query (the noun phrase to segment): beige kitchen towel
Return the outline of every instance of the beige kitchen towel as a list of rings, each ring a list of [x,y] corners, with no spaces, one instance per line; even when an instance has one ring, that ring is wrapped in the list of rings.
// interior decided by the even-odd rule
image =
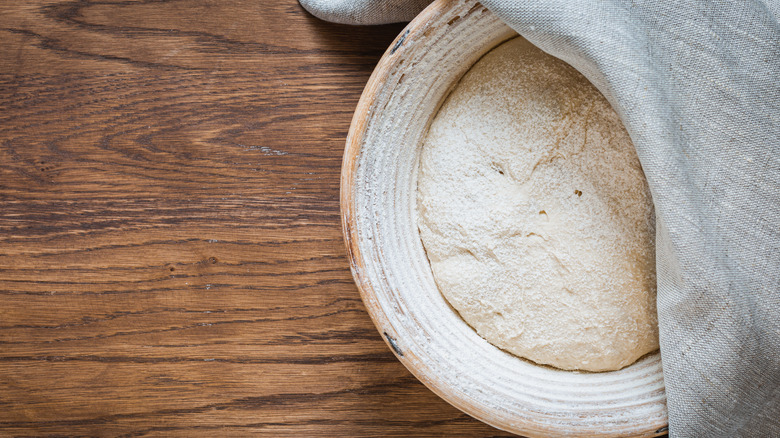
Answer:
[[[620,115],[634,143],[653,195],[657,219],[658,306],[661,352],[667,396],[671,437],[780,437],[780,22],[780,0],[717,1],[713,0],[486,0],[482,3],[533,44],[574,66],[599,88]],[[302,5],[315,15],[330,21],[357,24],[374,24],[409,20],[426,5],[422,0],[301,0]]]

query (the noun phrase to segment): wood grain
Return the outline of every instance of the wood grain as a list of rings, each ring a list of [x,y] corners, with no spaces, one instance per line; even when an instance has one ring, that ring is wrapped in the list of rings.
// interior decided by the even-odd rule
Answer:
[[[340,230],[338,188],[344,141],[357,100],[377,60],[403,26],[360,28],[321,23],[292,1],[231,0],[34,0],[0,3],[0,383],[0,435],[5,436],[459,436],[507,436],[459,412],[426,389],[393,356],[370,321],[350,274]]]

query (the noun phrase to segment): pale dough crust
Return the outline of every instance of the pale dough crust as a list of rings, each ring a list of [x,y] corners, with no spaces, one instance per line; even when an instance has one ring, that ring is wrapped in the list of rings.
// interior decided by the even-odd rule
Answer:
[[[422,150],[418,187],[419,230],[438,286],[448,301],[481,336],[496,346],[532,361],[568,370],[603,371],[621,369],[658,347],[654,245],[655,221],[651,195],[630,138],[606,99],[576,70],[536,48],[522,38],[515,38],[486,54],[459,82],[434,118]]]

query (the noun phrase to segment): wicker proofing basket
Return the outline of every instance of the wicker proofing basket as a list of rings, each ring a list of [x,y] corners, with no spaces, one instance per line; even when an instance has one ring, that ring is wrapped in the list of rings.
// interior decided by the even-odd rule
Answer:
[[[657,436],[666,432],[666,403],[660,357],[657,352],[620,371],[597,373],[562,371],[525,361],[496,348],[477,335],[447,303],[436,287],[417,229],[416,190],[420,145],[431,119],[454,84],[483,54],[516,34],[480,4],[469,0],[437,0],[412,21],[383,56],[368,82],[355,113],[347,141],[341,176],[341,208],[343,228],[353,275],[375,325],[401,362],[425,385],[457,408],[497,428],[531,437],[552,436]]]

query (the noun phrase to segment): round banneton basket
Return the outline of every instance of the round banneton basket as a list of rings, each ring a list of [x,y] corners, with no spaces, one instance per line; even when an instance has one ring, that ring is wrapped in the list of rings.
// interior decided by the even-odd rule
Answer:
[[[412,21],[385,53],[367,84],[355,114],[347,142],[341,177],[341,203],[343,227],[353,274],[369,312],[381,334],[402,363],[429,388],[457,408],[497,428],[527,436],[657,436],[666,433],[666,401],[659,353],[650,354],[627,368],[612,372],[594,373],[563,371],[535,364],[502,351],[483,339],[459,317],[438,291],[417,228],[416,195],[419,151],[430,121],[455,83],[484,53],[517,34],[477,2],[466,0],[438,0]]]

